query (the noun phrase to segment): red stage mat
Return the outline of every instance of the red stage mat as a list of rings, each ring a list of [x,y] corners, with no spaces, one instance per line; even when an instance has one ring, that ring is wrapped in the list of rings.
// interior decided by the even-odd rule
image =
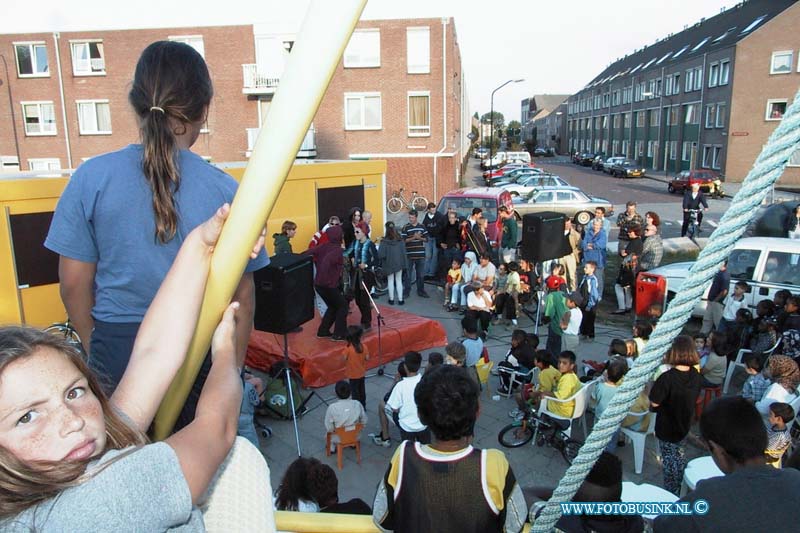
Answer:
[[[366,365],[371,369],[399,358],[407,351],[420,351],[447,344],[447,337],[444,329],[438,321],[424,318],[389,307],[379,306],[386,325],[381,327],[382,359],[378,361],[378,330],[376,326],[362,338],[371,355]],[[288,335],[289,357],[292,364],[301,373],[305,387],[323,387],[345,378],[343,354],[346,343],[317,338],[316,334],[320,320],[319,316],[304,325],[301,332]],[[283,335],[253,331],[248,345],[246,365],[266,372],[275,363],[283,359]],[[352,322],[361,316],[354,305],[354,313],[350,315]]]

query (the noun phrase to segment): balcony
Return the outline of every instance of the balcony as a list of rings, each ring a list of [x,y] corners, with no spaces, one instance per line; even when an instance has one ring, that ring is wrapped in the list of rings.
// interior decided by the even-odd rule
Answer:
[[[280,81],[278,77],[271,77],[259,71],[257,64],[243,64],[243,94],[254,95],[263,95],[274,94]]]
[[[316,158],[315,130],[313,124],[312,124],[305,136],[302,144],[297,154],[296,158]],[[261,128],[247,128],[247,133],[248,147],[245,154],[248,159],[251,155]]]

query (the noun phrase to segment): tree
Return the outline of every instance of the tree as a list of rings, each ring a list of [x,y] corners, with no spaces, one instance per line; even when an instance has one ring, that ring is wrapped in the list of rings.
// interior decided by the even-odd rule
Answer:
[[[510,121],[506,130],[506,133],[510,141],[513,139],[513,142],[520,143],[521,133],[521,123],[516,120]]]
[[[481,123],[486,123],[492,121],[495,131],[500,130],[504,127],[505,122],[504,119],[504,115],[498,111],[494,111],[493,120],[492,119],[492,113],[486,113],[480,117]]]
[[[477,111],[476,110],[473,116],[474,119],[479,120],[480,120],[480,119],[479,115]]]

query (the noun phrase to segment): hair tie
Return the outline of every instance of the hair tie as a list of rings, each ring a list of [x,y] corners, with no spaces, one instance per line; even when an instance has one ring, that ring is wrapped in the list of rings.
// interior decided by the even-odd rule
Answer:
[[[150,109],[151,113],[153,111],[158,111],[162,113],[163,114],[165,114],[165,112],[163,108],[156,106],[152,106]]]

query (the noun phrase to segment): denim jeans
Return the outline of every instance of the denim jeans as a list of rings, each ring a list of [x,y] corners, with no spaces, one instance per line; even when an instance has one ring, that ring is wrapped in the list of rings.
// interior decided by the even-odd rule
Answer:
[[[425,244],[425,256],[424,275],[429,276],[436,276],[438,263],[437,261],[438,253],[438,247],[435,239],[429,237]]]
[[[424,276],[425,258],[415,259],[408,258],[408,266],[406,270],[404,270],[403,282],[404,292],[404,298],[410,294],[412,285],[410,281],[412,268],[416,272],[417,294],[422,294],[424,291]]]

